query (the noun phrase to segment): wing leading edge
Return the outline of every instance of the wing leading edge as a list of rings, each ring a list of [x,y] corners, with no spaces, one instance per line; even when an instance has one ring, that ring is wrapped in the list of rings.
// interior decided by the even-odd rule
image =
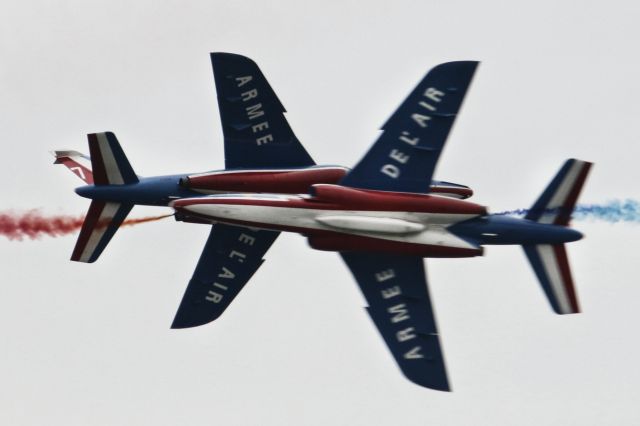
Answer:
[[[257,230],[222,224],[215,224],[212,228],[196,268],[186,290],[173,322],[172,328],[186,328],[200,326],[215,320],[222,314],[248,281],[264,262],[263,256],[278,236],[279,232]]]
[[[449,391],[450,389],[436,325],[427,286],[423,259],[418,257],[380,255],[368,253],[352,253],[342,252],[341,255],[357,281],[368,303],[367,311],[380,332],[402,371],[407,378],[418,385],[437,390]]]
[[[352,171],[342,180],[342,185],[366,189],[421,193],[428,192],[437,162],[464,98],[478,64],[474,61],[458,61],[438,65],[429,72],[382,127],[383,133]]]
[[[255,62],[244,56],[227,53],[211,53],[211,58],[225,143],[225,164],[227,169],[242,168],[265,168],[302,167],[316,165],[293,132],[284,115],[285,109]]]

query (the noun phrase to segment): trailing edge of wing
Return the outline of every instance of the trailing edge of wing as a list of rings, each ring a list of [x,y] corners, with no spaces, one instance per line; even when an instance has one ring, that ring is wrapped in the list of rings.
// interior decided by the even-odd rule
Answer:
[[[227,53],[211,53],[211,58],[224,137],[225,149],[225,163],[227,169],[242,168],[260,168],[303,167],[316,164],[294,134],[284,115],[285,109],[255,62],[244,56]]]
[[[225,310],[264,261],[263,256],[278,236],[280,232],[253,230],[246,228],[222,224],[215,224],[212,228],[193,275],[186,290],[171,327],[176,328],[186,328],[200,326],[217,319]]]
[[[383,133],[362,159],[343,180],[341,184],[353,187],[368,189],[422,193],[428,192],[437,162],[462,103],[478,64],[472,60],[445,63],[437,66],[430,71],[382,127]]]
[[[381,255],[368,253],[352,253],[342,252],[341,255],[357,281],[369,305],[367,310],[405,376],[418,385],[433,389],[446,391],[450,390],[440,343],[427,286],[423,259],[418,257]]]

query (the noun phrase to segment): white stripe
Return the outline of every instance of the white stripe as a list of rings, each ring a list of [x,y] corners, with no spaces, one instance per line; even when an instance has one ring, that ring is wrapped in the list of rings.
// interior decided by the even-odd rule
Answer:
[[[114,184],[119,185],[124,184],[124,181],[110,146],[109,142],[105,133],[98,133],[96,134],[104,166],[109,184]]]
[[[351,169],[341,166],[311,166],[302,168],[276,169],[245,169],[223,170],[211,171],[189,175],[189,177],[195,177],[219,175],[233,174],[250,173],[266,174],[273,173],[298,172],[325,170],[339,170],[349,172]]]
[[[290,226],[318,230],[335,231],[334,227],[321,223],[323,216],[350,216],[356,218],[373,218],[398,219],[424,225],[425,229],[420,233],[395,235],[369,231],[341,230],[340,232],[345,234],[370,237],[390,241],[470,249],[477,249],[477,246],[466,241],[449,232],[446,228],[455,223],[479,216],[472,214],[411,213],[413,212],[375,211],[328,210],[318,209],[307,209],[287,207],[223,204],[209,204],[203,203],[182,207],[186,210],[205,216],[214,217],[214,221],[224,222],[224,218],[262,224],[265,229],[276,229],[282,226]],[[215,197],[221,199],[228,197]]]
[[[562,207],[573,188],[577,179],[585,164],[585,162],[576,159],[548,203],[545,207],[545,210],[553,210]],[[542,223],[550,224],[554,222],[560,213],[559,211],[544,212],[543,214],[537,222]]]
[[[537,245],[536,248],[541,259],[543,269],[549,280],[553,294],[554,294],[561,313],[566,314],[573,313],[566,290],[566,287],[561,274],[557,256],[556,256],[552,245]]]
[[[108,202],[105,206],[100,214],[96,225],[92,231],[92,233],[85,246],[79,260],[81,262],[88,262],[105,233],[110,223],[117,212],[121,204],[120,203]]]

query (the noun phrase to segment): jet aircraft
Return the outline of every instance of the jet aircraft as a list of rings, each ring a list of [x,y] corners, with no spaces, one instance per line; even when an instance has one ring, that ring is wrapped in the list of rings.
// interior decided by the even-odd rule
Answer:
[[[88,183],[75,191],[92,202],[71,259],[90,263],[97,259],[134,204],[173,206],[177,220],[212,225],[209,237],[171,327],[182,328],[202,325],[219,317],[264,261],[263,257],[281,231],[296,232],[308,238],[311,248],[339,252],[357,281],[367,301],[370,316],[406,377],[418,385],[439,390],[450,390],[425,276],[424,257],[469,257],[483,255],[483,245],[521,244],[554,311],[560,315],[580,312],[564,244],[582,238],[580,233],[568,227],[571,214],[592,163],[573,159],[568,160],[523,219],[489,214],[484,206],[462,200],[472,194],[466,186],[431,180],[438,160],[478,64],[473,61],[450,62],[436,66],[422,80],[384,125],[380,137],[353,170],[334,166],[317,166],[292,132],[282,113],[286,112],[254,62],[239,55],[213,53],[212,61],[225,142],[225,171],[144,178],[136,175],[112,132],[89,134],[91,169],[81,164],[87,158],[74,151],[56,151],[56,158]]]

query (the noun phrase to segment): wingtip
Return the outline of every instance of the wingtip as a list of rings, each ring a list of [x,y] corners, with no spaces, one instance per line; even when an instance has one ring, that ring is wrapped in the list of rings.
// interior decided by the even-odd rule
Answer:
[[[178,311],[171,325],[170,329],[181,329],[192,328],[202,326],[207,324],[213,321],[220,316],[216,316],[212,318],[197,318],[191,315],[185,315]]]

